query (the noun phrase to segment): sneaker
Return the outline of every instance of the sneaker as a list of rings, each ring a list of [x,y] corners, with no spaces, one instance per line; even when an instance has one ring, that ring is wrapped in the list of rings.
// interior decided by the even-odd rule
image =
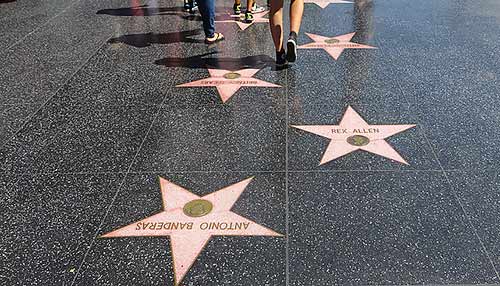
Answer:
[[[188,0],[184,0],[184,5],[183,7],[185,11],[189,11],[190,8],[190,4]]]
[[[198,9],[198,5],[196,1],[194,0],[189,0],[189,10],[188,10],[190,14],[194,14]]]
[[[252,6],[251,12],[254,13],[260,13],[266,11],[266,8],[259,6],[258,6],[255,2]]]
[[[252,12],[245,12],[244,22],[247,23],[251,23],[255,20],[254,19]]]
[[[233,7],[234,15],[240,15],[241,11],[241,4],[234,4]]]
[[[277,52],[276,53],[276,64],[278,67],[282,67],[286,65],[287,63],[287,59],[286,54],[284,50]]]
[[[287,50],[286,57],[288,62],[295,62],[297,58],[297,35],[295,32],[291,32],[289,36],[289,38],[287,42]]]

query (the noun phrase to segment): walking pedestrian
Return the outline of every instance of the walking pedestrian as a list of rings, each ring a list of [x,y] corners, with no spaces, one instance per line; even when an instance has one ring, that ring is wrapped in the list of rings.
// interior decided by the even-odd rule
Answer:
[[[270,15],[270,28],[276,51],[276,65],[281,66],[295,62],[297,58],[297,39],[302,19],[304,7],[304,0],[291,0],[290,9],[290,31],[287,43],[287,50],[284,49],[283,36],[283,10],[284,0],[271,0]]]
[[[198,0],[198,5],[199,9],[202,19],[205,36],[205,44],[213,44],[220,41],[224,40],[223,34],[215,31],[215,0]]]

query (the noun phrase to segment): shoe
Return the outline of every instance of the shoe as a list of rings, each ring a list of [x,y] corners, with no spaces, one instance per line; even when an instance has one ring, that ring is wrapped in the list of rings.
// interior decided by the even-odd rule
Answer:
[[[222,33],[216,32],[215,32],[213,37],[211,38],[207,38],[206,37],[205,42],[207,45],[211,45],[224,40],[225,39]]]
[[[184,7],[183,5],[184,11],[189,11],[190,8],[190,4],[188,0],[184,0]]]
[[[281,67],[287,65],[287,62],[285,50],[281,50],[276,52],[276,66]]]
[[[255,20],[254,19],[252,12],[247,12],[249,11],[245,12],[244,22],[247,23],[251,23]]]
[[[234,4],[233,7],[234,15],[240,15],[241,11],[241,4]]]
[[[189,0],[189,10],[188,10],[190,14],[194,14],[198,9],[198,5],[196,1],[194,0]]]
[[[297,57],[297,35],[295,32],[291,32],[289,36],[289,38],[287,42],[287,49],[286,58],[288,62],[292,63],[296,61]]]
[[[266,8],[264,7],[258,6],[255,2],[252,6],[251,12],[254,13],[260,13],[266,11]]]

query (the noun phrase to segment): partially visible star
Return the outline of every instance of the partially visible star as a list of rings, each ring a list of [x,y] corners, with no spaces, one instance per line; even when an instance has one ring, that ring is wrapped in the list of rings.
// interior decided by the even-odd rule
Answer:
[[[254,21],[251,23],[245,23],[241,21],[240,15],[233,15],[229,14],[222,16],[224,20],[217,20],[214,22],[219,23],[235,23],[239,26],[241,30],[245,30],[246,29],[251,25],[255,23],[268,23],[270,19],[264,18],[262,18],[270,12],[268,11],[264,11],[266,12],[258,13],[254,13]]]
[[[323,49],[327,52],[336,60],[338,59],[342,52],[346,49],[377,49],[376,47],[350,42],[353,37],[356,33],[352,33],[341,35],[334,37],[327,37],[314,34],[306,33],[314,42],[300,46],[299,45],[299,49]]]
[[[267,87],[276,88],[281,86],[261,80],[252,77],[260,70],[258,69],[245,69],[234,71],[219,69],[208,69],[211,77],[179,85],[176,87],[216,87],[223,102],[224,103],[230,99],[241,87]]]
[[[350,4],[354,3],[350,1],[338,0],[304,0],[304,3],[312,3],[316,4],[320,7],[324,9],[325,8],[330,4]]]
[[[331,140],[321,160],[320,165],[324,164],[357,150],[362,150],[385,157],[404,164],[408,165],[408,163],[384,139],[401,132],[416,126],[417,125],[369,125],[353,108],[349,106],[343,116],[339,125],[317,125],[291,126],[329,139]]]
[[[281,234],[260,225],[231,211],[232,207],[246,187],[251,182],[252,178],[247,179],[202,197],[196,195],[183,188],[160,177],[160,184],[163,207],[161,212],[108,233],[103,235],[104,238],[125,237],[162,237],[166,236],[170,237],[171,253],[172,253],[175,285],[180,283],[207,243],[212,236],[282,236]]]

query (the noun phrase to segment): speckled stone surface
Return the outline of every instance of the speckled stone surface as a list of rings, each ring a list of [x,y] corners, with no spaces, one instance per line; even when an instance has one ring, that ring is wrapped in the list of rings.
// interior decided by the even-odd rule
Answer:
[[[372,283],[385,285],[420,284],[467,284],[498,283],[499,281],[472,228],[464,216],[443,175],[438,173],[407,172],[403,173],[365,172],[342,173],[333,175],[326,173],[293,173],[289,174],[290,212],[290,267],[293,271],[290,277],[290,285],[344,285],[353,284],[364,285]]]
[[[225,173],[179,174],[165,173],[135,174],[128,177],[118,195],[115,204],[105,221],[100,235],[122,225],[128,224],[161,211],[162,206],[158,182],[158,175],[181,186],[198,195],[205,195],[251,176],[256,176],[240,197],[231,211],[281,233],[285,233],[285,178],[283,173],[253,173]],[[285,281],[285,237],[235,237],[212,237],[199,256],[183,281],[182,285],[252,285],[262,283],[266,285],[283,285]],[[172,260],[168,237],[130,237],[128,238],[96,239],[94,248],[89,254],[89,260],[94,261],[81,269],[82,274],[76,281],[75,285],[87,285],[98,281],[105,284],[118,285],[133,283],[135,285],[173,285]],[[149,270],[144,272],[144,268]]]
[[[2,285],[69,285],[74,278],[87,250],[91,247],[100,225],[101,219],[107,211],[115,193],[121,182],[122,175],[106,174],[97,175],[93,174],[52,174],[48,175],[23,175],[11,176],[7,179],[2,177],[0,197],[1,201],[2,215],[0,219],[2,226],[2,235],[0,239],[0,249],[2,253],[2,261],[0,267]]]
[[[500,119],[500,3],[496,0],[354,0],[347,4],[306,5],[298,45],[313,43],[306,33],[330,37],[354,33],[351,42],[372,46],[377,49],[345,49],[336,60],[323,49],[299,49],[297,63],[278,70],[274,64],[275,52],[267,23],[255,23],[243,31],[236,23],[216,23],[217,31],[225,34],[225,41],[211,47],[205,44],[200,14],[183,12],[181,0],[0,0],[0,267],[0,285],[128,286],[261,285],[269,286],[392,285],[500,285],[499,177]],[[237,236],[211,237],[181,282],[175,285],[172,243],[168,237],[99,238],[109,232],[162,211],[159,176],[202,196],[250,177],[255,177],[230,210],[285,236],[281,237]],[[349,105],[370,125],[417,125],[384,139],[409,165],[358,149],[319,166],[330,139],[297,129],[291,125],[338,125]],[[211,76],[207,68],[229,70],[258,69],[253,77],[282,87],[241,87],[224,103],[216,87],[176,87]],[[233,0],[217,1],[217,21],[232,10]],[[284,31],[288,35],[288,4],[286,0]]]

